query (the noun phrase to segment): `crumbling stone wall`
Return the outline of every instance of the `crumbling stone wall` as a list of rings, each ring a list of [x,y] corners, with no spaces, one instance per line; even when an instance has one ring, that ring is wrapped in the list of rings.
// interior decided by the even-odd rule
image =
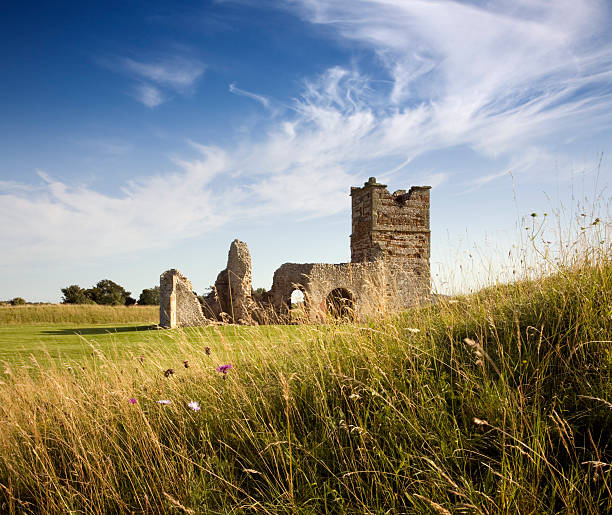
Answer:
[[[390,195],[385,186],[372,177],[361,187],[351,188],[352,208],[351,263],[335,264],[304,264],[286,263],[275,271],[272,289],[265,294],[263,310],[273,310],[281,320],[290,321],[291,294],[296,288],[304,292],[306,317],[314,322],[325,319],[337,296],[356,318],[403,309],[430,297],[430,255],[429,186],[413,186],[409,191],[399,190]],[[238,323],[253,323],[254,319],[262,320],[260,307],[255,305],[252,294],[250,253],[245,243],[235,240],[230,246],[227,268],[219,273],[212,292],[204,299],[203,310],[198,311],[192,302],[197,300],[191,291],[191,283],[174,269],[161,275],[160,326],[173,327],[180,325],[201,325],[214,320]]]
[[[219,273],[212,292],[204,298],[202,305],[192,290],[192,285],[188,279],[174,269],[164,272],[160,277],[160,326],[168,327],[205,325],[214,320],[244,324],[249,324],[253,322],[251,314],[254,308],[254,304],[252,300],[251,258],[247,245],[237,239],[232,242],[228,255],[227,267]]]
[[[227,267],[218,274],[213,290],[204,300],[204,312],[209,316],[222,321],[230,321],[235,323],[246,324],[252,323],[252,312],[254,308],[252,297],[252,267],[250,254],[247,244],[237,239],[232,242],[228,255]]]
[[[303,292],[307,318],[313,322],[324,320],[328,315],[331,292],[341,289],[347,291],[350,297],[350,308],[353,313],[354,317],[358,318],[384,310],[385,296],[378,293],[384,288],[385,269],[382,261],[363,263],[324,264],[320,263],[310,264],[302,264],[288,263],[283,265],[275,271],[272,288],[269,293],[269,302],[280,316],[289,317],[292,292],[297,289]]]
[[[172,328],[182,326],[191,326],[206,325],[207,321],[202,312],[199,301],[193,291],[191,282],[176,269],[172,269],[163,273],[160,277],[160,326]]]

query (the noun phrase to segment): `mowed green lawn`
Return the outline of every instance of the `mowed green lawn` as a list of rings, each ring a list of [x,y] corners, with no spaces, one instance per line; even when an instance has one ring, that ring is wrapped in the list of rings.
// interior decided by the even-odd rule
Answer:
[[[50,305],[2,306],[0,310],[0,361],[25,364],[32,362],[32,358],[39,362],[45,362],[50,359],[57,362],[79,361],[100,353],[110,358],[128,358],[146,353],[148,349],[159,346],[173,348],[178,341],[189,341],[193,343],[213,339],[223,331],[215,331],[213,327],[173,331],[164,330],[157,327],[159,308],[155,306],[133,306],[67,305]],[[202,332],[210,333],[203,338]]]
[[[138,324],[73,324],[57,323],[55,324],[20,324],[0,326],[0,360],[12,362],[30,361],[32,356],[38,360],[50,357],[55,359],[70,360],[79,360],[92,354],[94,348],[105,353],[112,353],[121,356],[127,356],[139,351],[154,340],[158,342],[165,340],[172,342],[171,334],[167,331],[155,329],[155,326]]]
[[[229,326],[215,326],[175,329],[159,329],[156,325],[135,323],[121,324],[85,324],[52,323],[48,324],[15,324],[0,326],[0,362],[21,365],[31,364],[35,360],[39,363],[46,363],[50,360],[60,364],[65,364],[87,360],[92,356],[101,354],[114,360],[130,360],[162,349],[173,355],[182,348],[186,348],[205,353],[206,347],[217,348],[244,344],[246,349],[250,341],[264,339],[268,341],[285,340],[297,330],[297,326],[261,326],[257,327]]]

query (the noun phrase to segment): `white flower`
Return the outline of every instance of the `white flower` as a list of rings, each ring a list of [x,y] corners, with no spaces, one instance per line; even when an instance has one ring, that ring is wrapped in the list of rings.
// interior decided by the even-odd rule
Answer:
[[[420,332],[420,329],[416,328],[406,328],[406,331],[411,333],[415,333],[415,334]]]
[[[187,405],[190,409],[194,411],[198,411],[200,410],[200,406],[198,402],[196,401],[192,401],[187,404]]]
[[[163,405],[168,405],[172,403],[172,401],[171,400],[167,400],[163,399],[165,400],[158,400],[157,403]]]

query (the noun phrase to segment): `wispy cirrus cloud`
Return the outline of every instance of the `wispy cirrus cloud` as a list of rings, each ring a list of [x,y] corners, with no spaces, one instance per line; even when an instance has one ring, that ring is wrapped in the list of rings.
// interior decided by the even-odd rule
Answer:
[[[343,117],[353,117],[356,110],[373,118],[366,141],[384,156],[404,154],[406,159],[433,150],[465,144],[484,156],[508,155],[526,146],[541,145],[568,135],[610,127],[612,122],[612,44],[604,35],[612,19],[609,4],[599,0],[577,3],[564,0],[558,2],[493,0],[484,4],[446,0],[353,0],[349,3],[332,0],[297,0],[286,5],[310,23],[324,25],[337,37],[346,41],[355,41],[373,51],[387,72],[390,88],[386,89],[366,80],[369,96],[348,82],[340,72],[328,75],[326,97],[335,101],[322,107]],[[357,90],[363,102],[353,102]]]
[[[229,86],[229,91],[234,94],[240,96],[246,97],[256,101],[263,105],[266,109],[270,107],[270,101],[268,97],[245,90],[237,87],[235,83],[231,83]]]
[[[192,87],[199,78],[205,72],[205,65],[198,60],[185,58],[178,56],[174,56],[150,61],[140,61],[129,58],[122,58],[119,62],[119,67],[128,73],[140,78],[163,86],[167,86],[180,91],[187,90]]]
[[[133,88],[134,98],[149,108],[157,107],[169,99],[169,92],[177,93],[183,95],[188,95],[192,93],[198,80],[206,70],[204,63],[194,58],[190,58],[179,55],[165,55],[161,57],[146,59],[136,59],[129,57],[116,57],[112,59],[100,60],[105,66],[119,73],[126,75],[135,81]]]
[[[482,5],[450,1],[350,0],[296,0],[286,6],[308,21],[326,26],[338,37],[370,48],[386,71],[382,82],[367,69],[338,65],[304,81],[301,96],[288,102],[290,109],[270,115],[266,129],[227,148],[195,145],[201,155],[195,158],[175,160],[176,171],[129,182],[117,196],[104,195],[85,187],[64,184],[42,174],[43,183],[33,191],[21,190],[13,184],[0,192],[0,215],[6,221],[3,238],[11,252],[6,257],[17,261],[76,255],[104,255],[162,245],[204,233],[227,222],[291,214],[298,218],[327,216],[349,208],[347,189],[371,175],[393,179],[404,185],[427,181],[438,186],[451,178],[443,171],[418,171],[410,168],[415,157],[441,149],[463,145],[484,156],[507,156],[509,169],[535,171],[513,154],[527,147],[526,160],[551,159],[547,143],[572,131],[594,131],[598,126],[612,126],[612,45],[601,37],[611,16],[604,2],[492,1]],[[193,87],[205,68],[199,62],[174,66],[166,60],[123,60],[122,71],[152,90],[142,89],[141,101],[152,108],[164,101],[166,91],[183,93]],[[467,172],[460,179],[469,188],[489,183],[506,174],[505,168],[481,177]],[[233,86],[229,90],[265,104],[266,97]]]
[[[150,108],[156,107],[163,103],[165,100],[164,96],[160,89],[156,87],[149,84],[137,84],[134,88],[134,97],[140,102],[144,105]]]

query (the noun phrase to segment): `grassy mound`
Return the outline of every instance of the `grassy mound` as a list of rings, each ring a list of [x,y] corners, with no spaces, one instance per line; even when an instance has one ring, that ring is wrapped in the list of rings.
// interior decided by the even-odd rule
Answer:
[[[297,326],[290,329],[236,328],[234,334],[211,330],[195,343],[180,330],[172,331],[176,346],[150,345],[146,354],[118,363],[100,352],[70,368],[48,368],[35,375],[7,368],[0,391],[0,510],[43,512],[202,512],[325,513],[604,513],[612,510],[611,444],[612,420],[612,261],[606,259],[570,268],[543,279],[487,289],[470,296],[452,299],[368,325]],[[216,366],[232,363],[232,369],[217,371]]]

